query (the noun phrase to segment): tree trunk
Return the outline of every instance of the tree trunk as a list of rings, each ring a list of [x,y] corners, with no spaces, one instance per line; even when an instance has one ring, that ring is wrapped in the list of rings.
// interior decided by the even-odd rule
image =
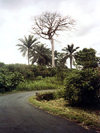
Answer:
[[[72,54],[70,57],[70,69],[72,69]]]
[[[28,50],[28,66],[29,64],[29,48]]]
[[[52,53],[52,67],[55,67],[55,63],[54,56],[54,41],[52,37],[51,41]]]

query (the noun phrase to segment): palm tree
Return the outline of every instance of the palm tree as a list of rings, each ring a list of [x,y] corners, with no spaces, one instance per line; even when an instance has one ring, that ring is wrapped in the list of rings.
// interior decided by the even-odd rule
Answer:
[[[25,35],[23,40],[22,38],[18,40],[22,43],[20,44],[15,45],[18,46],[20,51],[20,53],[21,51],[23,56],[27,55],[28,59],[28,65],[29,63],[29,55],[31,50],[33,46],[39,43],[37,40],[38,39],[33,37],[35,36],[29,35],[27,38]]]
[[[57,52],[56,49],[54,53],[55,57],[55,66],[65,68],[63,67],[67,67],[65,66],[66,60],[66,54],[64,53]]]
[[[51,65],[51,52],[49,48],[46,48],[44,44],[40,44],[38,45],[34,45],[34,47],[31,51],[30,56],[32,64],[37,63],[39,65],[48,65],[46,66]]]
[[[74,55],[76,51],[79,47],[74,48],[74,44],[70,44],[72,45],[66,45],[68,46],[63,49],[62,50],[66,52],[66,59],[69,58],[70,58],[70,67],[72,70],[72,64],[74,56]]]

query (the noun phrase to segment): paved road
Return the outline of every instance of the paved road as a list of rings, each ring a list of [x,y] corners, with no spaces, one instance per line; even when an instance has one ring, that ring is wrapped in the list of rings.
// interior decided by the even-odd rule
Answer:
[[[95,133],[95,131],[90,131],[86,130],[79,126],[62,118],[56,117],[58,116],[53,116],[43,111],[37,109],[28,103],[28,97],[35,94],[35,92],[25,92],[23,93],[11,94],[3,96],[0,96],[0,133]]]

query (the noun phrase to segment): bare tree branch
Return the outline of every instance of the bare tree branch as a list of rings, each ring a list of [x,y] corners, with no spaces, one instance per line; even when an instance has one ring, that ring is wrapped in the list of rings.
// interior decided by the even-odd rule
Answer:
[[[52,43],[53,41],[54,36],[58,36],[59,32],[65,30],[70,30],[73,26],[75,21],[68,16],[67,17],[63,17],[59,14],[55,12],[55,13],[46,12],[41,15],[36,17],[35,16],[34,22],[34,26],[33,24],[32,28],[35,33],[36,34],[45,39],[47,39],[51,41]],[[53,45],[55,44],[50,44]]]

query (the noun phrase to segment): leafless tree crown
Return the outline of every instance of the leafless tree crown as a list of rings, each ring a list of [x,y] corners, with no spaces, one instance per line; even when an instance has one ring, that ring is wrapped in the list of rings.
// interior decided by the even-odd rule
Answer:
[[[75,21],[68,16],[67,17],[63,17],[59,14],[58,13],[54,13],[46,12],[47,13],[43,13],[42,15],[35,17],[34,22],[34,24],[32,28],[34,30],[35,34],[36,34],[45,39],[49,39],[50,40],[52,39],[54,35],[58,35],[58,32],[61,31],[70,29],[74,24]]]

